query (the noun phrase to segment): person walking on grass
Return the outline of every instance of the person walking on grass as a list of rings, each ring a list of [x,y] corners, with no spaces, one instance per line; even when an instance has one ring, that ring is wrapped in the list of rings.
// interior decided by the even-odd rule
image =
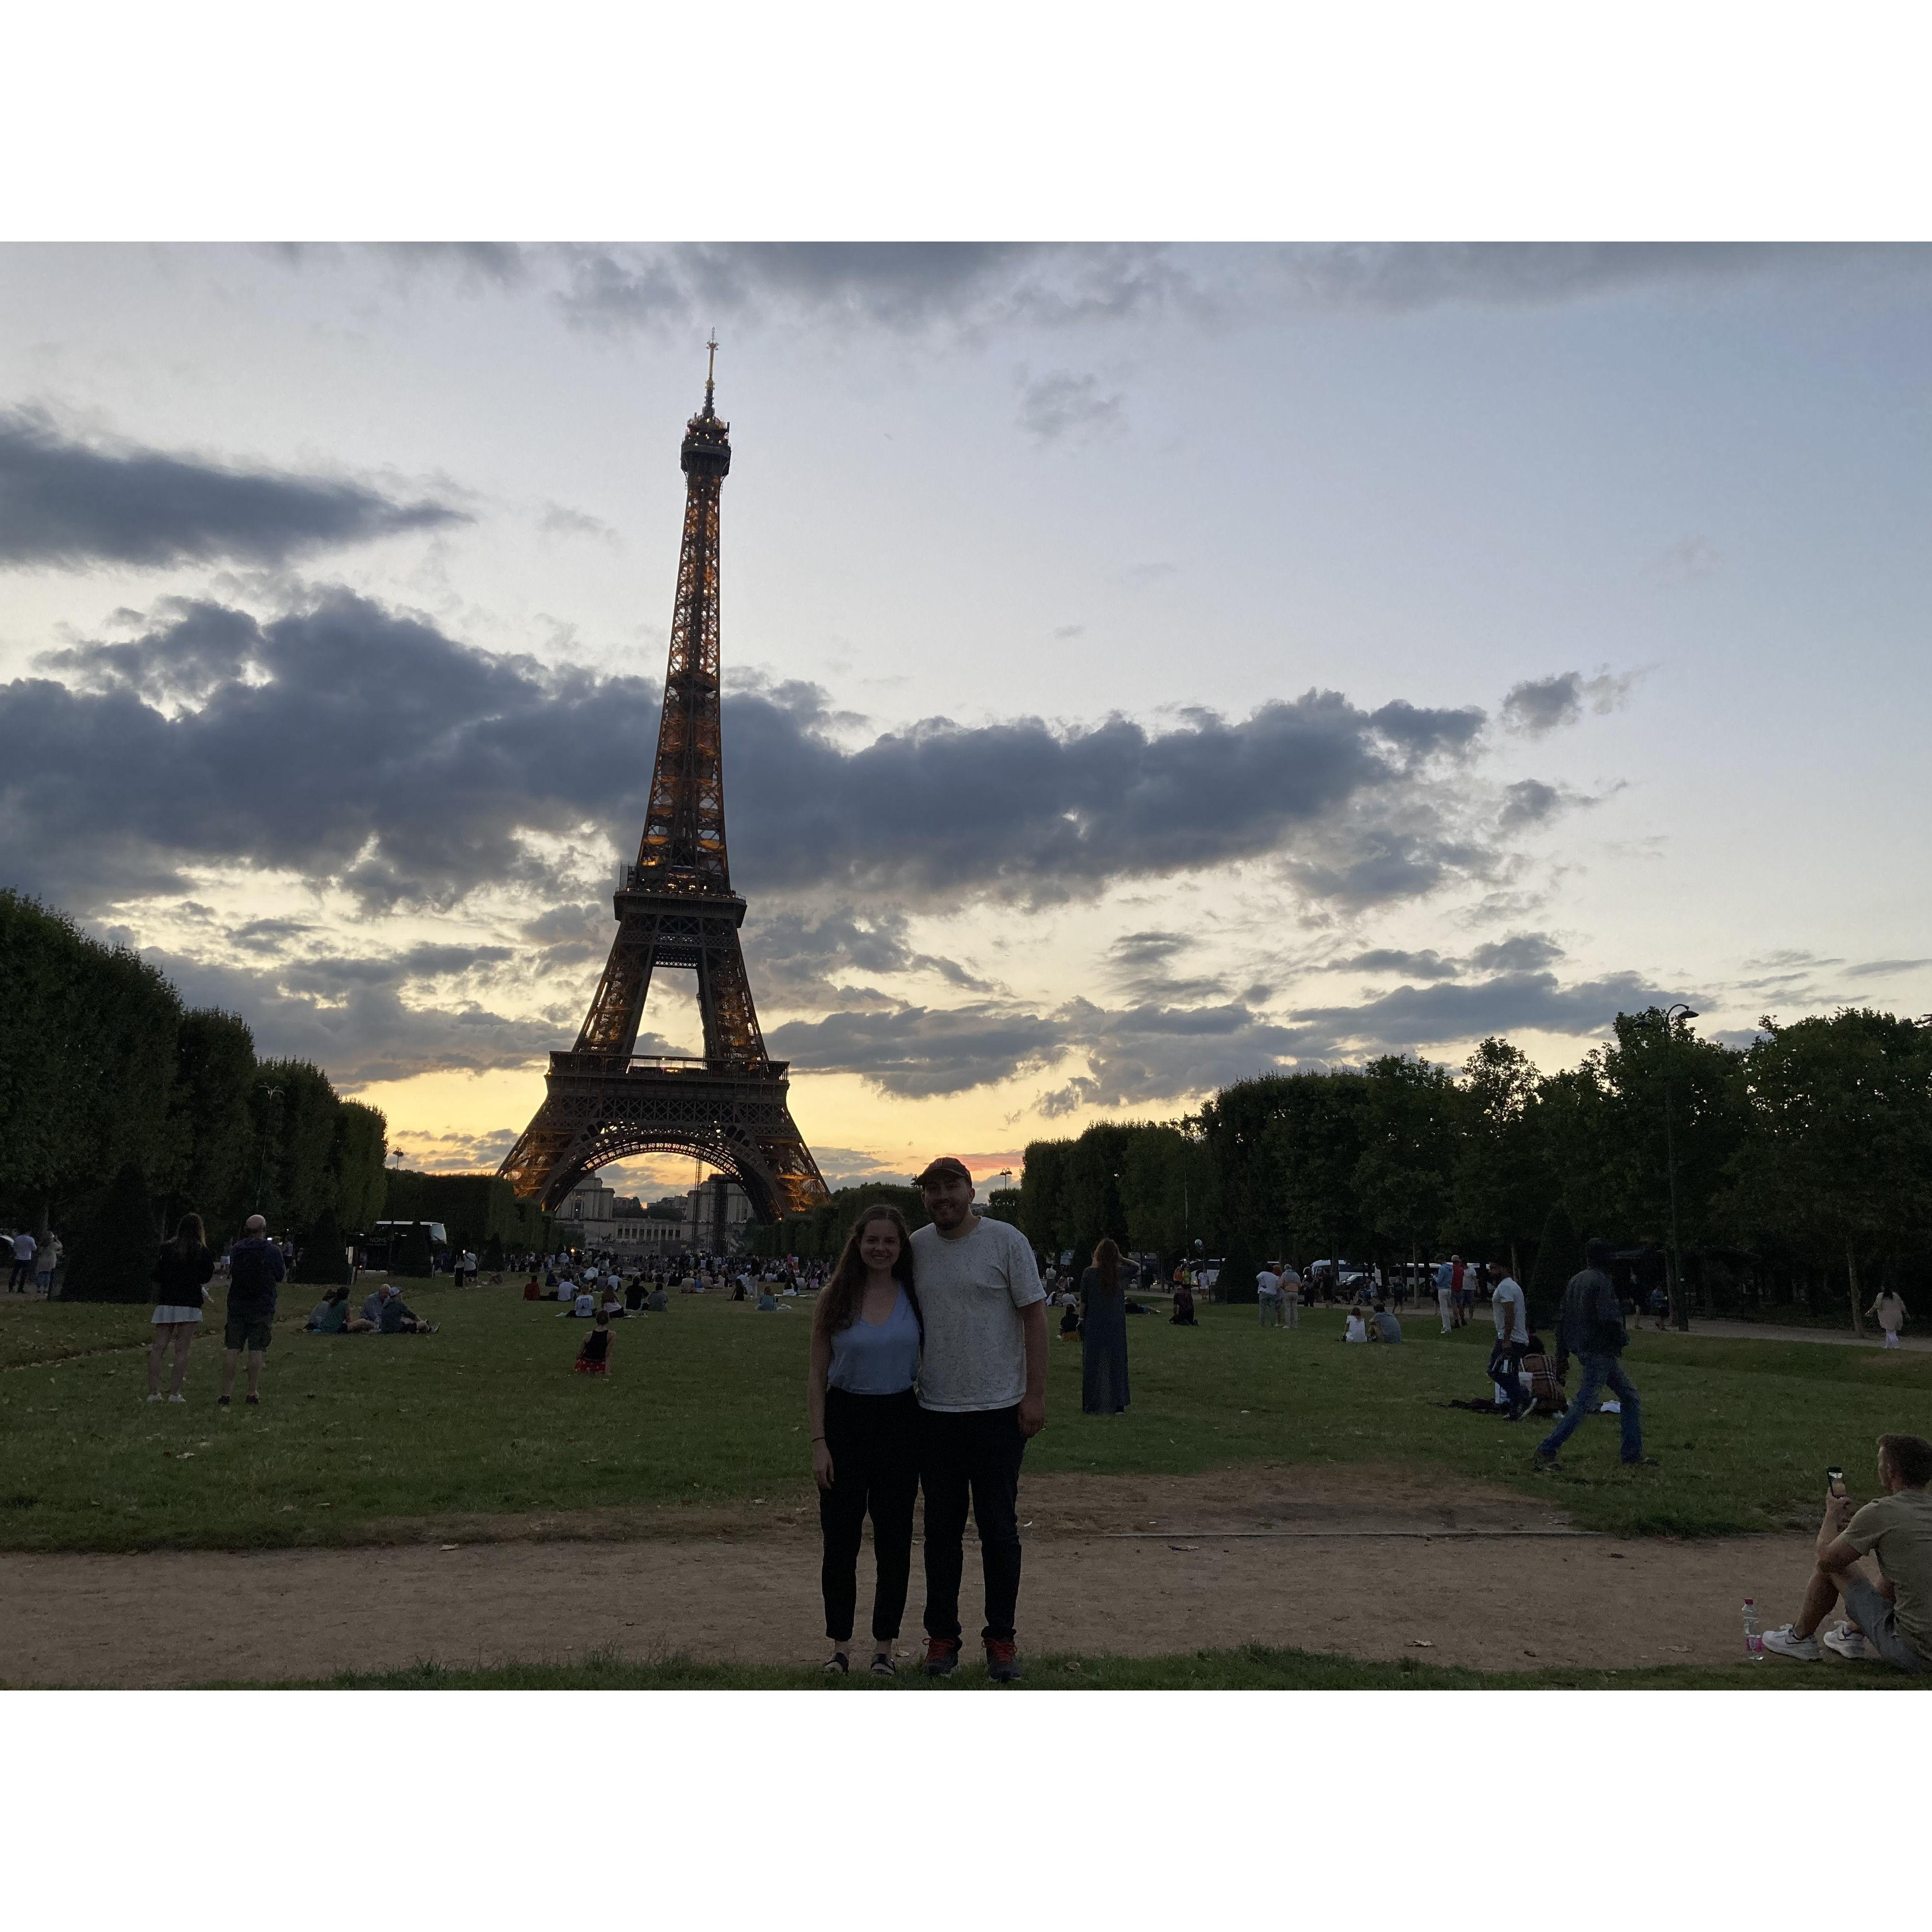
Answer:
[[[161,1401],[160,1381],[164,1358],[172,1346],[175,1360],[169,1402],[185,1402],[184,1389],[190,1348],[201,1322],[207,1285],[214,1274],[214,1258],[207,1245],[203,1224],[200,1215],[189,1213],[182,1217],[174,1238],[163,1246],[151,1277],[156,1286],[152,1323],[154,1331],[148,1364],[148,1402]]]
[[[806,1409],[822,1532],[821,1588],[830,1653],[824,1666],[827,1673],[847,1675],[856,1605],[858,1558],[866,1516],[872,1521],[875,1568],[871,1674],[886,1678],[897,1675],[892,1656],[909,1586],[914,1503],[919,1483],[920,1413],[915,1390],[921,1352],[920,1305],[915,1284],[911,1234],[898,1208],[880,1203],[865,1210],[851,1229],[832,1277],[814,1306]]]
[[[1583,1364],[1580,1387],[1565,1414],[1535,1450],[1534,1463],[1539,1470],[1554,1468],[1558,1452],[1608,1387],[1619,1404],[1622,1462],[1628,1468],[1654,1462],[1642,1453],[1640,1398],[1622,1366],[1620,1358],[1628,1338],[1620,1303],[1607,1270],[1613,1252],[1607,1241],[1592,1240],[1586,1244],[1586,1264],[1566,1286],[1559,1318],[1557,1340],[1558,1376],[1567,1372],[1568,1358],[1574,1354]]]
[[[1526,1298],[1522,1288],[1507,1271],[1494,1286],[1490,1299],[1496,1339],[1490,1366],[1492,1380],[1508,1396],[1511,1422],[1519,1420],[1530,1404],[1521,1386],[1520,1372],[1528,1340]]]
[[[1895,1349],[1900,1346],[1900,1330],[1910,1317],[1906,1306],[1895,1290],[1888,1288],[1877,1297],[1873,1306],[1865,1312],[1876,1320],[1883,1334],[1882,1348]]]
[[[266,1353],[272,1341],[278,1286],[286,1276],[286,1264],[280,1247],[267,1238],[265,1217],[257,1214],[247,1219],[244,1237],[231,1250],[225,1331],[223,1381],[218,1406],[229,1407],[243,1350],[248,1353],[247,1404],[257,1405]]]
[[[1822,1636],[1823,1646],[1848,1659],[1878,1660],[1912,1675],[1932,1672],[1932,1443],[1916,1436],[1888,1434],[1877,1438],[1877,1477],[1885,1496],[1855,1510],[1849,1496],[1828,1496],[1816,1540],[1817,1562],[1797,1619],[1764,1635],[1765,1650],[1774,1655],[1806,1662],[1821,1660],[1818,1628],[1841,1597],[1846,1616]],[[1860,1558],[1873,1552],[1877,1557],[1880,1578],[1874,1583],[1859,1569]]]
[[[997,1682],[1018,1679],[1015,1624],[1022,1563],[1016,1491],[1025,1443],[1044,1426],[1048,1337],[1042,1289],[1030,1246],[1016,1226],[973,1212],[974,1180],[962,1161],[948,1156],[932,1161],[917,1179],[930,1222],[911,1238],[926,1332],[918,1388],[924,1510],[927,1676],[946,1676],[957,1669],[962,1645],[958,1604],[968,1498],[980,1540],[986,1619],[982,1634],[989,1676]]]

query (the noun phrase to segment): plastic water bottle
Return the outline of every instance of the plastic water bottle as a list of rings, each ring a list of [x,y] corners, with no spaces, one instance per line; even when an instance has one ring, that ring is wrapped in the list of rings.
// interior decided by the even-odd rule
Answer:
[[[1757,1662],[1764,1660],[1765,1653],[1758,1615],[1754,1599],[1748,1598],[1743,1601],[1742,1612],[1743,1634],[1745,1652],[1749,1660]]]

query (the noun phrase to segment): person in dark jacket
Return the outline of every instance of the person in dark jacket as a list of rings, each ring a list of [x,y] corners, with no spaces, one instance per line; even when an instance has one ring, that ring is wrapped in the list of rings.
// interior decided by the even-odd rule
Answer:
[[[1622,1309],[1606,1268],[1612,1252],[1606,1241],[1592,1240],[1586,1246],[1587,1264],[1566,1286],[1559,1318],[1556,1348],[1559,1376],[1567,1371],[1568,1358],[1574,1354],[1583,1365],[1580,1386],[1567,1412],[1535,1450],[1535,1464],[1540,1468],[1554,1468],[1558,1450],[1597,1403],[1606,1387],[1613,1393],[1620,1404],[1621,1460],[1627,1467],[1654,1461],[1643,1456],[1640,1395],[1622,1368],[1620,1356],[1628,1340]]]
[[[258,1404],[260,1377],[272,1334],[278,1286],[286,1276],[286,1263],[280,1246],[267,1238],[266,1220],[258,1214],[247,1219],[244,1238],[232,1248],[224,1338],[225,1355],[220,1406],[229,1406],[242,1350],[248,1353],[247,1403]]]
[[[190,1348],[200,1324],[206,1284],[214,1273],[214,1257],[208,1246],[201,1217],[190,1213],[182,1218],[176,1237],[163,1247],[152,1275],[154,1284],[152,1342],[148,1366],[148,1402],[162,1401],[160,1384],[164,1358],[171,1344],[175,1357],[169,1401],[185,1402],[184,1387]]]
[[[410,1310],[401,1298],[401,1291],[392,1283],[385,1283],[381,1292],[383,1297],[378,1329],[384,1335],[402,1333],[428,1334],[435,1332],[431,1325]]]

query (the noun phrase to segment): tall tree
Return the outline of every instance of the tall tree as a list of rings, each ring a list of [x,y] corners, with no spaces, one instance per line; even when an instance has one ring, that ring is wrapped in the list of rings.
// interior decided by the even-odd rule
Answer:
[[[166,1204],[170,1220],[190,1209],[202,1215],[211,1241],[218,1246],[238,1231],[254,1172],[255,1144],[250,1104],[256,1065],[252,1034],[239,1016],[214,1010],[194,1010],[183,1014],[178,1031],[175,1079],[170,1108],[173,1120],[176,1162]]]
[[[1850,1009],[1780,1027],[1768,1016],[1744,1060],[1750,1132],[1730,1164],[1736,1181],[1732,1199],[1758,1226],[1782,1232],[1819,1262],[1845,1265],[1854,1331],[1863,1333],[1863,1266],[1922,1244],[1932,1226],[1932,1028],[1869,1009]]]
[[[1541,1130],[1539,1075],[1526,1054],[1505,1040],[1492,1036],[1482,1040],[1465,1062],[1462,1088],[1466,1100],[1454,1157],[1450,1214],[1457,1240],[1472,1249],[1500,1243],[1509,1250],[1512,1272],[1520,1276],[1520,1244],[1535,1239],[1557,1191],[1547,1139]]]
[[[76,1300],[137,1302],[147,1300],[159,1246],[149,1192],[138,1166],[125,1162],[111,1184],[83,1207],[62,1289],[63,1298]]]
[[[1360,1223],[1384,1250],[1411,1261],[1433,1239],[1448,1211],[1462,1100],[1445,1068],[1408,1056],[1390,1055],[1373,1060],[1363,1072],[1365,1103],[1360,1119],[1363,1147],[1350,1180]]]

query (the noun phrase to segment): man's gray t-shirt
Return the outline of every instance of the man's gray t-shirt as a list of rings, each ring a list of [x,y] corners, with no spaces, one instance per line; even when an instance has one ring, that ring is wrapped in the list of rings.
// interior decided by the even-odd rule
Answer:
[[[916,1231],[912,1238],[916,1286],[924,1324],[923,1351],[918,1383],[918,1402],[926,1409],[949,1412],[987,1411],[1016,1406],[1026,1394],[1026,1362],[1022,1310],[1046,1299],[1030,1246],[1016,1227],[989,1216],[980,1216],[970,1234],[950,1240],[930,1224]]]

